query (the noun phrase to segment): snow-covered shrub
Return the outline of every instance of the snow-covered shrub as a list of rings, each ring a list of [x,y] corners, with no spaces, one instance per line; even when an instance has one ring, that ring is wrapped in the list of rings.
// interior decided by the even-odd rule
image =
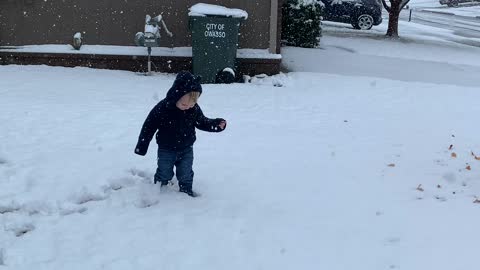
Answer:
[[[318,46],[321,35],[321,22],[324,5],[320,0],[285,0],[282,9],[282,40],[285,44],[293,46],[312,48]]]

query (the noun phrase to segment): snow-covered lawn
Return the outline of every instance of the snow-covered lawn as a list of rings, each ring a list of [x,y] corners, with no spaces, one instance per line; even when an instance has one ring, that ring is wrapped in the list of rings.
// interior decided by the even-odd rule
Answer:
[[[219,134],[199,133],[195,148],[195,187],[203,196],[193,199],[177,192],[175,186],[162,193],[151,183],[156,161],[154,141],[146,158],[132,154],[139,130],[150,108],[164,97],[175,75],[139,76],[131,72],[37,66],[0,66],[0,254],[0,269],[366,269],[474,269],[478,264],[480,208],[477,198],[480,194],[480,146],[478,120],[480,113],[479,71],[480,53],[472,47],[414,40],[397,43],[366,34],[359,39],[339,34],[324,36],[320,49],[284,48],[283,53],[285,66],[294,72],[263,78],[254,78],[249,84],[205,85],[200,102],[206,116],[228,119],[227,131]]]

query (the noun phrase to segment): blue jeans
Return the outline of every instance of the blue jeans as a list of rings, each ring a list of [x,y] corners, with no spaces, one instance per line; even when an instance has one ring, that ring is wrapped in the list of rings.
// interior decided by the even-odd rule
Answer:
[[[154,183],[158,182],[165,183],[169,181],[173,178],[174,174],[174,166],[176,169],[176,176],[178,181],[181,188],[192,188],[193,180],[194,173],[192,168],[193,164],[193,147],[189,146],[185,150],[179,151],[175,151],[158,148],[157,166],[158,165],[154,178]]]

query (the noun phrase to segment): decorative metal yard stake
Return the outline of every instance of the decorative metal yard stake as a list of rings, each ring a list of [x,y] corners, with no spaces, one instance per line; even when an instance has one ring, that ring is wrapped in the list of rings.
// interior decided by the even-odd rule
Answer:
[[[150,15],[146,15],[145,24],[145,28],[144,32],[140,32],[136,33],[134,41],[137,46],[147,47],[148,57],[147,68],[148,70],[146,75],[151,75],[151,57],[152,47],[160,47],[160,37],[161,39],[160,30],[160,22],[168,36],[172,37],[173,35],[168,29],[161,15],[159,15],[153,18],[152,19]]]

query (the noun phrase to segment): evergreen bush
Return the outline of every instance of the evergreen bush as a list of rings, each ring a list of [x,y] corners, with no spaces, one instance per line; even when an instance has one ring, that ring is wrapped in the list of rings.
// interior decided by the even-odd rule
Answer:
[[[321,23],[324,4],[319,0],[285,0],[282,9],[282,40],[284,44],[292,46],[311,48],[318,46],[321,35]]]

